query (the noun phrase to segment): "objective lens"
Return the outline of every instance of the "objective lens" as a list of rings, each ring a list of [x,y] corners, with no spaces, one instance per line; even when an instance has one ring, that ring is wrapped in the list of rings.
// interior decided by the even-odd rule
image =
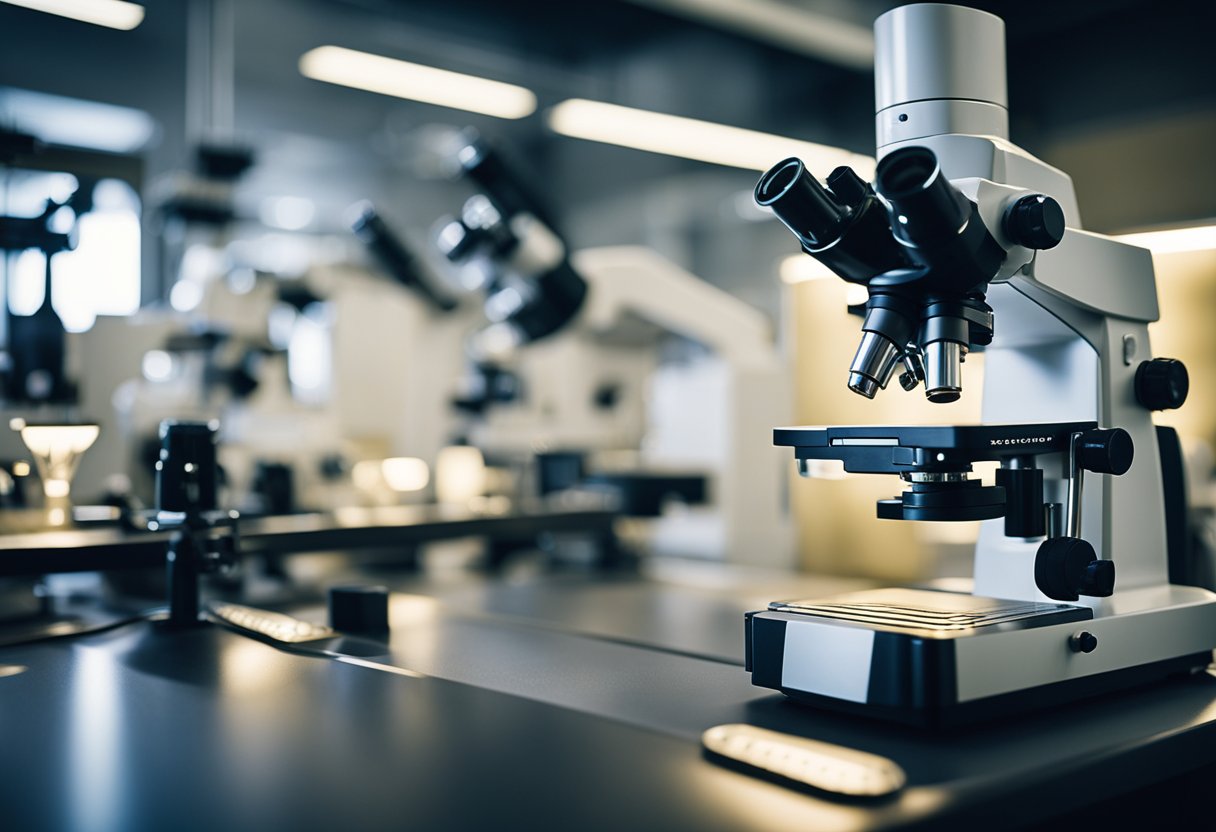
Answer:
[[[888,339],[874,331],[865,331],[850,368],[848,385],[851,390],[871,400],[880,388],[885,388],[902,353],[902,349]]]
[[[962,345],[954,341],[942,340],[927,344],[924,348],[924,365],[926,394],[930,402],[939,403],[950,403],[958,400],[961,395],[961,364],[964,354]]]

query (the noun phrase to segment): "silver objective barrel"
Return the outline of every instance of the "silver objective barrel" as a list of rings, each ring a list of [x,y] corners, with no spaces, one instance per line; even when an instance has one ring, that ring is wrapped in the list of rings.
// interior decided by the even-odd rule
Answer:
[[[871,331],[866,331],[851,365],[848,381],[849,389],[870,399],[874,398],[878,390],[886,386],[902,353],[902,349],[894,344],[891,340]]]
[[[925,390],[929,400],[936,403],[948,403],[960,399],[962,387],[961,374],[961,363],[965,353],[962,345],[954,341],[942,340],[925,345],[924,354]]]
[[[876,57],[875,61],[877,146],[881,149],[886,145],[934,135],[954,133],[1008,137],[1006,67],[1004,22],[997,16],[974,9],[942,4],[916,4],[899,7],[880,16],[875,23]]]

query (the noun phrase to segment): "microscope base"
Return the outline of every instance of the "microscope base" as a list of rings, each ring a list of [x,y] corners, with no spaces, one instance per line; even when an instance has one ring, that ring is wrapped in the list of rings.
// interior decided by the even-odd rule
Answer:
[[[754,684],[778,690],[801,702],[877,718],[932,727],[964,724],[1084,698],[1208,666],[1216,640],[1216,595],[1189,587],[1160,587],[1133,592],[1096,616],[1090,607],[994,599],[956,593],[905,589],[874,590],[819,600],[771,604],[768,610],[747,614],[747,666]]]

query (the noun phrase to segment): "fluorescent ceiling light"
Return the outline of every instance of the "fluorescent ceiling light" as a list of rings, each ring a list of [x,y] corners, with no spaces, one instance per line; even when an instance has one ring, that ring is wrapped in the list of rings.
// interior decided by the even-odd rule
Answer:
[[[812,169],[825,175],[837,166],[849,164],[865,180],[872,178],[875,165],[873,158],[834,147],[721,124],[583,99],[569,99],[553,107],[548,114],[548,125],[556,132],[562,135],[733,167],[762,171],[788,156],[798,156]]]
[[[819,59],[832,61],[854,69],[872,70],[874,63],[874,39],[871,26],[854,24],[835,16],[805,8],[809,4],[778,0],[629,0],[634,3],[722,26]]]
[[[1125,243],[1150,249],[1154,254],[1176,253],[1216,249],[1216,224],[1119,235],[1114,238]]]
[[[321,46],[307,52],[300,58],[299,69],[304,76],[321,81],[416,101],[509,119],[521,119],[535,111],[537,101],[534,93],[526,88],[488,79],[335,46]]]
[[[122,0],[0,0],[8,4],[120,30],[130,30],[136,28],[144,19],[145,10],[143,6]]]

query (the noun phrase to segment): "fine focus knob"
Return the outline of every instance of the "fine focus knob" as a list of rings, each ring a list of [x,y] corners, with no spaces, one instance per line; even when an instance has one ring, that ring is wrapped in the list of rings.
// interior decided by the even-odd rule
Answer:
[[[1165,358],[1158,358],[1141,362],[1136,372],[1134,385],[1137,400],[1144,407],[1150,410],[1159,410],[1178,409],[1185,401],[1189,391],[1189,377],[1185,366],[1180,360]]]
[[[1130,469],[1134,456],[1134,445],[1130,435],[1123,428],[1088,430],[1078,438],[1076,448],[1078,465],[1085,470],[1103,474],[1122,475]]]
[[[1007,210],[1004,223],[1006,233],[1014,242],[1025,247],[1038,250],[1050,249],[1059,244],[1065,234],[1065,219],[1063,211],[1058,202],[1047,196],[1039,194],[1020,197]]]
[[[329,589],[329,613],[330,625],[333,629],[346,634],[374,637],[384,637],[389,631],[389,617],[388,612],[389,592],[384,586],[336,586]]]
[[[1113,561],[1098,559],[1092,546],[1083,539],[1067,536],[1046,539],[1040,546],[1036,554],[1034,570],[1036,586],[1048,597],[1062,601],[1076,601],[1080,595],[1095,597],[1108,597],[1113,593],[1115,578],[1115,569]]]

